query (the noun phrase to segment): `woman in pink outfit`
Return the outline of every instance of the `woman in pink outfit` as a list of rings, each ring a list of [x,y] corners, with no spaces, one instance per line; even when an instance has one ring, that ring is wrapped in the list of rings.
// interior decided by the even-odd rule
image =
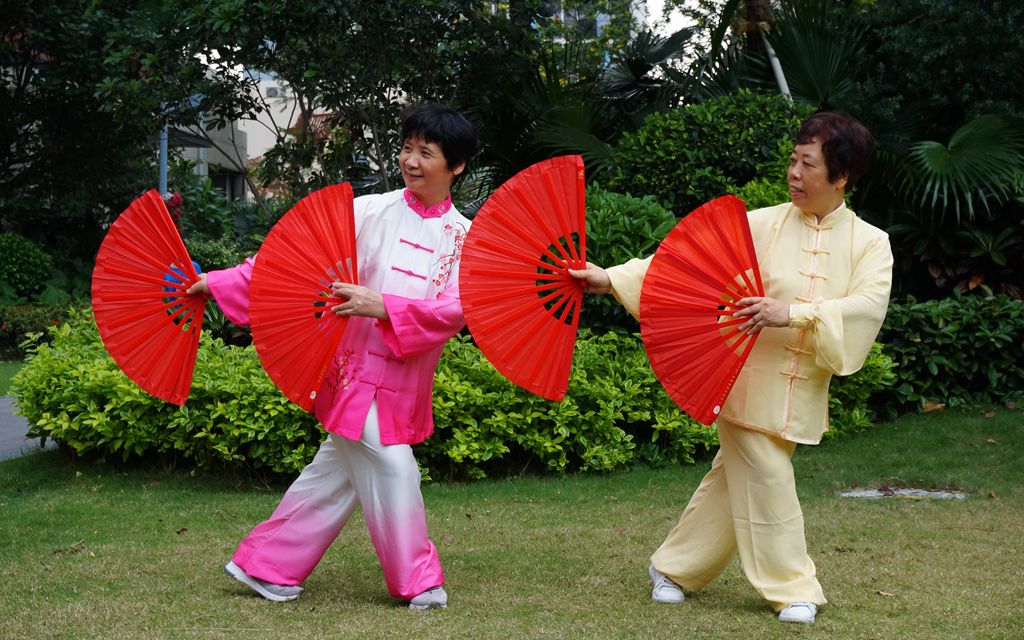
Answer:
[[[445,343],[465,325],[457,286],[462,244],[470,223],[451,203],[450,189],[479,145],[473,126],[457,112],[443,105],[421,105],[402,115],[402,149],[398,159],[406,189],[356,198],[353,202],[360,285],[336,282],[332,288],[341,301],[334,312],[351,319],[317,396],[314,412],[328,433],[316,456],[293,483],[270,518],[255,527],[225,567],[227,573],[271,601],[294,600],[302,591],[301,587],[356,508],[360,505],[390,593],[416,610],[447,606],[444,576],[435,546],[428,536],[418,468],[411,447],[432,434],[432,378]],[[209,272],[189,293],[209,293],[233,323],[248,324],[249,285],[255,257],[232,269]]]

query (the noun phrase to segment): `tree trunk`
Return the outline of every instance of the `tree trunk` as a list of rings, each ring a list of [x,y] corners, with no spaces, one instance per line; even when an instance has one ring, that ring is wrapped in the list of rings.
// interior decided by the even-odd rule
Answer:
[[[745,36],[747,50],[759,53],[766,54],[765,40],[762,32],[765,25],[774,26],[774,19],[770,0],[745,0],[744,21],[741,29]]]

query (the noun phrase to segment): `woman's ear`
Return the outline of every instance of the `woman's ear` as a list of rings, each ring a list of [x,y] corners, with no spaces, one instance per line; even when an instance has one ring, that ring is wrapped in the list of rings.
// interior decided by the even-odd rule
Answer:
[[[843,174],[834,183],[837,189],[838,190],[842,190],[845,194],[846,187],[848,180],[848,174]]]
[[[453,176],[459,176],[464,170],[467,162],[463,161],[452,170]]]

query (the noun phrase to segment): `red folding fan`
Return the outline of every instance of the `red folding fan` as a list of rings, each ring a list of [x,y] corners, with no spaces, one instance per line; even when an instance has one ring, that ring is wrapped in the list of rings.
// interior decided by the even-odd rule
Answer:
[[[672,399],[692,417],[704,424],[712,424],[756,341],[757,334],[749,335],[738,330],[745,318],[734,319],[732,315],[738,308],[735,301],[745,297],[765,295],[743,201],[731,196],[724,196],[703,205],[682,219],[662,242],[651,263],[641,288],[640,319],[643,341],[653,370]]]
[[[134,201],[115,221],[103,241],[97,256],[92,279],[92,301],[95,320],[105,347],[122,371],[148,393],[179,406],[186,400],[192,380],[205,302],[205,296],[189,296],[184,293],[199,277],[162,199],[156,190],[150,190]]]
[[[346,182],[315,191],[298,202],[271,230],[259,251],[251,280],[249,313],[254,344],[263,366],[271,378],[289,399],[308,411],[312,410],[317,392],[347,324],[347,319],[338,316],[329,309],[344,301],[332,295],[331,283],[337,281],[358,284],[352,189]]]
[[[585,269],[585,192],[583,160],[580,156],[562,156],[535,164],[508,180],[486,202],[475,217],[464,244],[460,269],[460,291],[466,322],[479,348],[492,364],[513,383],[550,400],[560,401],[566,393],[583,292],[581,284],[566,273],[568,269]]]

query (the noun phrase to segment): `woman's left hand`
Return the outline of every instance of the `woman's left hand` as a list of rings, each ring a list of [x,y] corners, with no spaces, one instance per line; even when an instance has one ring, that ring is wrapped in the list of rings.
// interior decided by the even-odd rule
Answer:
[[[790,305],[776,299],[768,297],[749,297],[738,300],[736,304],[743,308],[732,315],[737,318],[749,317],[749,320],[738,327],[739,331],[751,334],[755,334],[765,327],[788,327],[790,322]]]
[[[348,299],[341,304],[331,307],[335,314],[342,317],[355,316],[370,317],[385,320],[389,318],[380,293],[362,286],[341,282],[333,282],[332,287],[333,294],[338,297]]]

